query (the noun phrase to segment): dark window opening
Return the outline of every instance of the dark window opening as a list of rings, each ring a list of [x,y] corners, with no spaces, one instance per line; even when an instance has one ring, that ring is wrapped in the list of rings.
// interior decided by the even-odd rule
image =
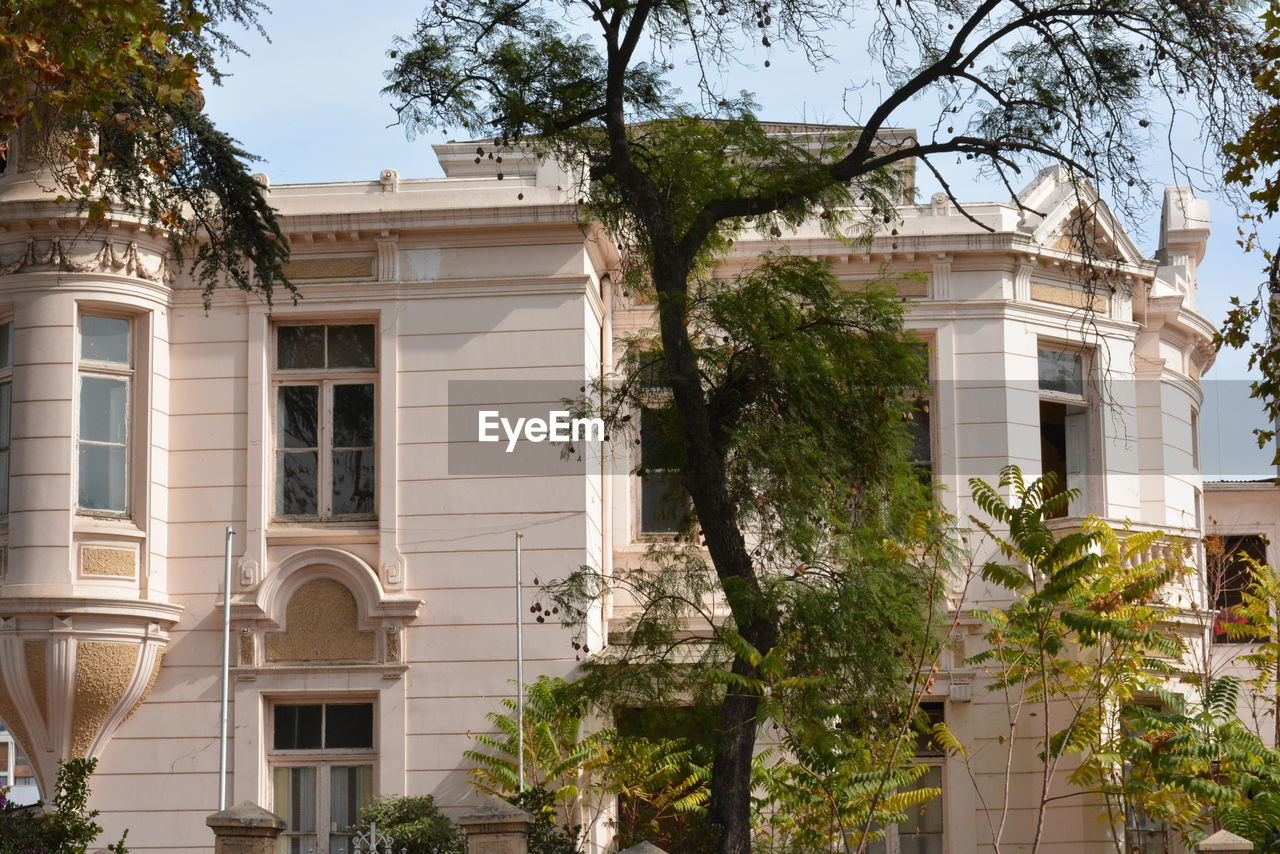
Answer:
[[[275,750],[371,749],[373,745],[373,707],[371,703],[335,704],[278,705],[274,706],[274,727],[273,746]]]
[[[681,481],[680,450],[672,432],[662,419],[672,417],[669,411],[644,407],[640,414],[640,532],[650,534],[674,534],[686,529],[689,520],[690,500]]]
[[[1250,642],[1248,637],[1231,637],[1228,627],[1233,624],[1241,625],[1247,622],[1241,610],[1244,594],[1255,581],[1254,571],[1248,560],[1262,564],[1266,563],[1266,539],[1260,535],[1237,535],[1221,537],[1222,554],[1210,556],[1208,570],[1211,601],[1215,614],[1214,632],[1215,642],[1236,643]]]
[[[1040,401],[1040,435],[1042,474],[1046,476],[1052,474],[1056,477],[1055,494],[1066,489],[1068,470],[1068,454],[1066,425],[1067,407],[1064,403],[1048,401]],[[1065,506],[1048,515],[1054,518],[1063,517],[1068,514]]]

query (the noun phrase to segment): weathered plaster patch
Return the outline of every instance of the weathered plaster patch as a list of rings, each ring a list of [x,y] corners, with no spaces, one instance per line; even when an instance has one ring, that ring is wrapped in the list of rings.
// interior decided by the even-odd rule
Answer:
[[[242,634],[239,639],[239,664],[242,666],[252,666],[253,662],[253,638],[251,634]]]
[[[1105,312],[1107,308],[1107,299],[1105,295],[1097,293],[1090,295],[1081,290],[1042,283],[1031,283],[1031,300],[1080,309],[1088,307],[1092,311],[1099,313]]]
[[[374,257],[347,257],[345,258],[316,258],[291,260],[285,267],[285,274],[291,279],[365,278],[374,276]]]
[[[81,548],[81,570],[84,575],[133,578],[136,573],[136,554],[133,550],[104,547],[86,547]]]
[[[105,721],[123,697],[133,677],[140,648],[133,644],[95,641],[80,641],[77,647],[75,677],[75,697],[72,725],[71,756],[84,758]]]
[[[332,579],[316,579],[305,584],[296,591],[286,607],[286,632],[266,636],[266,658],[267,662],[306,661],[373,661],[375,657],[374,632],[357,630],[358,609],[354,597],[344,585]]]

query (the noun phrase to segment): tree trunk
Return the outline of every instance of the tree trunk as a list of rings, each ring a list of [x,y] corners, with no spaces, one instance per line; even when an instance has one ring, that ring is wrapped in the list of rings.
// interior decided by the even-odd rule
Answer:
[[[765,601],[728,491],[720,438],[715,435],[701,377],[685,323],[688,282],[687,268],[679,261],[674,245],[664,246],[654,243],[654,283],[658,293],[659,323],[668,371],[685,450],[684,483],[693,501],[700,528],[738,633],[762,655],[769,654],[777,640],[777,623],[770,604]],[[720,831],[718,854],[748,854],[751,849],[750,805],[752,768],[760,697],[729,689],[723,704],[710,785],[709,819]],[[758,675],[754,667],[736,655],[732,667],[733,673],[750,678]]]

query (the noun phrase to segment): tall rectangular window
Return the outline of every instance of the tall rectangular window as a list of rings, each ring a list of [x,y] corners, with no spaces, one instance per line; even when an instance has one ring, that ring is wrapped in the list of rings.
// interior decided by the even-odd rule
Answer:
[[[1056,512],[1058,516],[1081,513],[1088,505],[1088,478],[1091,454],[1089,405],[1086,394],[1084,356],[1079,353],[1040,347],[1038,352],[1039,417],[1042,473],[1055,475],[1058,490],[1078,489],[1081,497],[1069,508],[1063,507]]]
[[[78,508],[83,511],[120,515],[128,514],[128,485],[131,384],[133,379],[132,334],[131,322],[125,318],[84,314],[80,319],[78,465]]]
[[[317,519],[369,518],[375,514],[375,328],[373,324],[284,325],[276,328],[275,405],[275,516],[282,518]]]
[[[0,517],[6,516],[9,511],[9,484],[10,464],[13,348],[12,344],[13,322],[0,323]]]
[[[1228,626],[1247,622],[1240,610],[1244,594],[1254,582],[1255,576],[1251,560],[1259,565],[1267,563],[1267,540],[1261,535],[1220,536],[1221,550],[1209,549],[1206,558],[1206,573],[1211,605],[1215,615],[1214,638],[1217,643],[1242,643],[1250,641],[1249,637],[1233,636]]]
[[[374,745],[373,704],[368,702],[344,702],[336,703],[277,703],[272,710],[272,729],[270,757],[274,812],[286,820],[286,829],[280,838],[279,854],[352,854],[350,828],[373,797]]]
[[[671,431],[664,430],[663,419],[672,417],[670,410],[645,407],[640,411],[640,465],[637,470],[638,480],[639,529],[641,534],[666,535],[679,533],[687,524],[690,508],[690,499],[681,481],[680,456]]]

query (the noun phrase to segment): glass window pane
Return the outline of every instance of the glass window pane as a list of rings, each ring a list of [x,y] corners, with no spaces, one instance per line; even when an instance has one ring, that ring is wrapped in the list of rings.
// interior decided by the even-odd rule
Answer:
[[[299,767],[277,767],[273,769],[273,812],[285,819],[288,833],[314,833],[316,825],[316,769],[310,765]]]
[[[1080,354],[1041,348],[1038,353],[1039,389],[1075,395],[1084,395],[1082,358]]]
[[[277,367],[283,370],[321,368],[325,367],[324,350],[324,326],[282,326],[277,328]]]
[[[86,360],[125,365],[130,364],[130,320],[122,318],[83,315],[81,319],[81,359]]]
[[[655,471],[649,473],[641,479],[641,531],[648,533],[676,533],[680,531],[688,515],[688,499],[678,475],[672,472]]]
[[[373,716],[371,703],[360,703],[356,704],[326,704],[326,721],[325,748],[371,748],[373,744]]]
[[[81,509],[120,512],[127,512],[126,447],[115,445],[100,445],[81,443],[79,449],[78,503]]]
[[[9,451],[6,449],[0,452],[0,516],[7,515],[9,511],[9,497],[8,493],[9,473]]]
[[[321,748],[321,734],[322,706],[318,704],[308,705],[275,705],[274,710],[274,735],[273,742],[275,750],[316,749]]]
[[[0,387],[0,447],[8,449],[10,445],[11,433],[11,383],[2,383]]]
[[[374,353],[375,345],[374,325],[335,325],[328,327],[328,366],[334,368],[372,368],[375,363]]]
[[[277,422],[277,448],[318,448],[319,386],[308,386],[283,386],[278,389]]]
[[[910,411],[912,418],[907,424],[912,443],[910,460],[913,465],[924,467],[932,467],[932,448],[930,403],[926,398],[914,403]]]
[[[666,419],[673,416],[659,410],[646,408],[641,410],[640,429],[641,466],[646,469],[674,469],[679,467],[681,455],[678,443],[669,435],[665,434],[661,428],[667,424]]]
[[[330,795],[330,821],[336,831],[347,831],[351,825],[358,821],[360,812],[372,800],[372,765],[361,765],[359,766],[335,766],[331,768]]]
[[[374,388],[372,384],[346,384],[333,386],[333,448],[355,448],[372,447],[374,443]]]
[[[126,380],[94,376],[82,376],[79,420],[81,440],[124,444],[127,440],[127,426],[128,384]]]
[[[7,322],[0,325],[0,368],[8,368],[12,367],[13,344],[12,338],[13,328],[13,322]]]
[[[374,450],[347,450],[332,452],[332,498],[331,511],[334,516],[353,515],[371,515],[374,511]]]
[[[316,451],[282,451],[277,453],[277,516],[313,516],[318,514],[317,487],[318,455]]]

